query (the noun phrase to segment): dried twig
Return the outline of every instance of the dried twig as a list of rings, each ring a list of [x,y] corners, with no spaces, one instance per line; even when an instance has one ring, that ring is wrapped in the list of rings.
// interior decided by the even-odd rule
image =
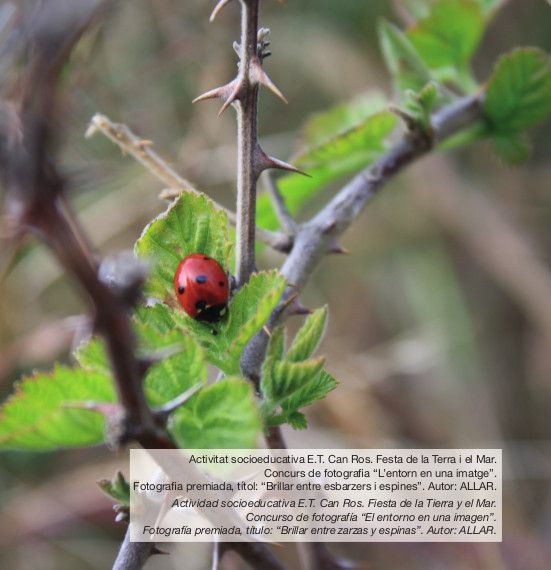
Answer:
[[[112,122],[109,118],[101,114],[95,114],[86,132],[87,139],[96,133],[100,132],[120,147],[123,153],[130,155],[141,164],[156,178],[168,187],[159,194],[161,199],[171,200],[178,197],[182,192],[189,192],[200,193],[190,182],[175,171],[173,167],[152,149],[151,141],[140,138],[125,124]],[[289,252],[292,245],[292,236],[279,232],[274,232],[257,227],[255,231],[255,238],[278,251]],[[215,202],[215,206],[226,213],[230,222],[235,225],[237,221],[236,213]]]

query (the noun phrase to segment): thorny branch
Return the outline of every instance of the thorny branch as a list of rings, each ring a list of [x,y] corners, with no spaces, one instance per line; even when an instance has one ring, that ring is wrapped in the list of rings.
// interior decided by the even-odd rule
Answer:
[[[195,101],[218,98],[224,101],[220,114],[233,104],[237,112],[238,138],[236,246],[236,279],[239,286],[245,284],[256,269],[255,260],[255,239],[257,182],[262,171],[270,169],[280,169],[295,172],[299,171],[287,163],[266,155],[261,147],[258,138],[258,98],[260,85],[264,85],[285,102],[284,97],[262,68],[263,60],[269,55],[267,37],[270,30],[258,28],[260,0],[239,0],[241,5],[241,41],[233,45],[239,57],[238,76],[228,84],[210,91],[198,97]],[[220,0],[211,14],[211,22],[223,8],[232,0]]]
[[[370,201],[387,182],[417,159],[428,153],[435,146],[462,130],[481,120],[481,99],[476,96],[469,96],[458,100],[439,111],[432,117],[433,137],[430,144],[408,132],[374,163],[356,176],[317,214],[310,220],[299,227],[292,250],[281,268],[281,272],[294,287],[287,289],[279,306],[271,316],[267,326],[271,330],[281,321],[285,312],[287,299],[301,290],[323,257],[330,252],[336,241],[359,215]],[[259,386],[260,380],[260,371],[269,339],[265,334],[259,333],[248,345],[243,355],[241,363],[243,372]]]
[[[120,283],[108,283],[100,277],[100,268],[88,240],[65,198],[65,181],[58,173],[50,154],[55,131],[58,96],[57,89],[58,77],[73,48],[81,36],[100,15],[108,2],[104,0],[77,0],[69,11],[71,18],[62,19],[64,25],[59,26],[60,16],[66,17],[67,5],[63,2],[52,4],[35,14],[36,22],[29,43],[33,44],[32,57],[24,83],[20,113],[14,113],[11,104],[2,105],[0,118],[7,126],[0,139],[0,165],[3,182],[7,190],[6,209],[17,238],[31,233],[42,239],[90,298],[94,314],[94,330],[104,338],[112,365],[119,403],[115,406],[96,406],[108,415],[108,436],[116,446],[132,439],[151,450],[176,447],[162,425],[166,410],[151,410],[146,401],[141,380],[150,362],[141,361],[136,355],[136,341],[130,324],[129,310],[137,298],[143,276],[136,267],[129,267],[130,274]],[[141,568],[150,556],[158,552],[152,543],[131,543],[127,532],[114,566],[115,570],[135,570]],[[265,544],[235,546],[242,557],[275,570],[283,569]]]
[[[122,417],[116,419],[120,430],[115,441],[121,442],[131,438],[150,448],[172,447],[172,443],[155,414],[146,403],[141,382],[146,367],[135,355],[135,341],[128,318],[129,296],[139,286],[138,279],[130,287],[114,290],[99,278],[97,265],[85,235],[76,221],[64,196],[64,181],[57,173],[48,156],[52,135],[52,118],[56,100],[56,79],[61,68],[76,41],[107,1],[79,0],[76,4],[94,8],[79,26],[64,27],[65,37],[43,35],[26,83],[20,120],[1,142],[0,155],[2,171],[8,192],[10,212],[20,233],[34,233],[41,237],[87,293],[94,307],[96,331],[105,338],[113,366]],[[293,228],[294,238],[291,251],[280,271],[294,287],[287,290],[280,306],[273,313],[269,322],[270,329],[281,321],[290,298],[300,291],[325,254],[334,250],[337,238],[342,235],[386,182],[437,144],[480,119],[480,99],[469,96],[450,105],[433,116],[434,137],[431,144],[407,134],[375,163],[353,179],[310,221]],[[256,184],[261,171],[272,168],[296,171],[293,167],[266,155],[258,144],[257,121],[258,90],[261,83],[282,96],[261,68],[262,61],[267,55],[266,30],[258,30],[258,0],[240,0],[242,11],[242,37],[237,50],[240,56],[239,75],[230,83],[199,98],[221,97],[225,101],[222,111],[234,102],[237,106],[239,135],[237,239],[238,282],[245,283],[255,268],[254,252],[255,230]],[[116,570],[140,569],[156,550],[150,543],[131,543],[127,534],[115,565]],[[242,360],[242,369],[258,386],[268,338],[262,332],[248,345]],[[225,549],[235,550],[246,560],[258,567],[278,569],[283,568],[264,544],[226,544]],[[270,441],[272,446],[285,446],[280,432],[273,432]],[[232,0],[221,0],[213,12],[214,16]],[[189,189],[182,178],[179,183]]]
[[[150,173],[167,187],[160,194],[160,199],[172,200],[183,192],[189,192],[200,193],[193,185],[179,174],[157,153],[151,147],[151,141],[143,139],[134,134],[127,125],[113,122],[107,117],[97,113],[91,120],[85,136],[90,137],[99,131],[122,149],[124,153],[128,154],[145,167]],[[292,245],[292,236],[279,232],[274,232],[257,227],[255,235],[258,240],[278,251],[289,252]],[[235,213],[219,204],[215,203],[216,207],[224,211],[233,225],[237,224],[237,217]]]

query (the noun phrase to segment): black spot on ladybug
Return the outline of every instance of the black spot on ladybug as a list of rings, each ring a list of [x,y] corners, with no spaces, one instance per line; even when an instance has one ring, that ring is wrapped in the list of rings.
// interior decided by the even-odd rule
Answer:
[[[198,311],[202,311],[206,309],[207,304],[204,300],[200,300],[195,303],[195,307]]]
[[[203,284],[207,282],[208,280],[207,276],[204,275],[200,275],[196,277],[196,282],[199,284]]]
[[[184,286],[180,286],[178,289],[178,293],[181,295],[185,293],[185,288]]]
[[[224,281],[219,281],[219,283],[218,283],[220,287],[224,287],[225,284]]]
[[[210,258],[208,256],[204,256],[203,259],[203,260],[208,261],[210,261]]]

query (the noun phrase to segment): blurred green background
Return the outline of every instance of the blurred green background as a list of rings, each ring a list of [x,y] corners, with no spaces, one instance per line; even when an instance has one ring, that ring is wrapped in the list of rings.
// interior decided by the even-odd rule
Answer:
[[[453,153],[429,156],[389,184],[346,235],[344,243],[352,255],[327,257],[301,298],[311,308],[329,303],[331,320],[323,348],[329,370],[342,382],[336,391],[308,412],[312,428],[307,432],[288,432],[289,443],[297,447],[503,447],[505,482],[502,544],[361,544],[336,546],[334,550],[383,570],[545,570],[551,562],[551,272],[549,263],[551,252],[551,122],[533,132],[534,154],[527,164],[513,169],[500,163],[486,142]],[[162,186],[100,135],[86,141],[83,132],[96,111],[124,123],[146,139],[186,177],[229,208],[234,203],[235,121],[230,111],[217,120],[217,102],[191,106],[193,97],[232,78],[237,60],[230,43],[237,38],[238,10],[230,6],[213,25],[207,22],[213,3],[202,0],[134,0],[117,5],[105,24],[81,43],[65,75],[64,124],[67,139],[59,150],[63,166],[72,183],[72,199],[99,252],[106,254],[130,248],[146,223],[165,207],[157,197]],[[291,102],[287,107],[267,92],[261,95],[260,126],[266,150],[285,160],[300,147],[300,126],[310,114],[370,91],[392,91],[378,46],[376,28],[381,16],[405,24],[401,1],[265,0],[261,24],[270,28],[274,55],[265,64],[270,75]],[[121,467],[127,472],[127,453],[96,449],[48,454],[5,453],[0,456],[0,567],[16,570],[109,569],[125,529],[114,524],[110,501],[101,494],[94,482]],[[75,336],[81,335],[86,304],[42,245],[30,244],[20,254],[8,278],[0,286],[0,396],[8,395],[16,378],[33,369],[49,369],[54,359],[68,361]],[[475,74],[483,82],[499,54],[519,45],[535,45],[551,52],[551,7],[543,0],[510,0],[496,16],[475,59]],[[153,558],[146,568],[209,568],[205,546],[168,547],[176,556]],[[315,211],[338,188],[336,184],[309,204],[304,214]],[[282,256],[264,251],[262,266],[279,265]],[[278,550],[296,567],[296,553],[291,545]],[[227,557],[227,568],[241,568],[240,559]],[[0,17],[5,14],[11,2],[1,2]]]

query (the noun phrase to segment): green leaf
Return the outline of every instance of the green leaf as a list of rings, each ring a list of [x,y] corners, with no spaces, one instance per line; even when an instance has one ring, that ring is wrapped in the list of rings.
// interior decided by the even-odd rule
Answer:
[[[230,250],[228,236],[228,223],[226,213],[215,207],[212,201],[202,194],[184,192],[170,205],[168,209],[149,224],[144,230],[135,247],[135,252],[139,257],[150,260],[153,266],[145,288],[147,294],[162,300],[172,299],[174,295],[174,274],[180,261],[189,254],[199,252],[214,258],[224,267],[228,267]]]
[[[551,111],[551,60],[546,53],[536,48],[519,48],[504,56],[500,59],[488,83],[484,105],[484,110],[492,132],[501,135],[516,133],[534,126],[543,121]]]
[[[322,399],[337,386],[337,382],[332,375],[322,369],[316,375],[311,377],[308,381],[304,382],[302,386],[291,394],[283,401],[281,405],[284,410],[289,412],[295,410],[305,407],[317,401]]]
[[[272,409],[281,406],[300,390],[309,382],[316,378],[323,367],[324,361],[323,357],[305,362],[289,362],[285,360],[271,363],[271,373],[263,375],[261,386],[264,397]]]
[[[300,168],[306,169],[319,167],[329,162],[345,160],[358,152],[372,159],[383,151],[385,138],[391,133],[396,124],[396,116],[389,111],[381,111],[372,115],[357,125],[335,136],[316,146],[310,148],[295,158],[292,162]]]
[[[512,165],[519,164],[526,161],[529,157],[531,152],[531,146],[525,134],[513,134],[509,136],[502,136],[494,137],[494,147],[497,154],[506,162]]]
[[[192,337],[176,330],[173,322],[167,324],[165,315],[162,311],[158,313],[160,322],[144,322],[136,318],[133,327],[139,342],[139,351],[146,357],[159,357],[159,362],[150,367],[144,379],[145,395],[150,405],[159,406],[177,397],[197,383],[207,381],[207,365],[202,348]],[[96,337],[79,347],[75,353],[76,359],[83,368],[106,375],[113,381],[113,376],[103,340]],[[140,309],[138,315],[150,315],[149,311]],[[167,355],[162,354],[167,350]]]
[[[260,331],[279,302],[286,283],[284,278],[276,271],[255,273],[249,282],[236,293],[230,302],[227,319],[217,324],[203,323],[192,319],[182,310],[159,304],[138,312],[139,318],[144,319],[153,324],[157,322],[163,327],[177,328],[193,336],[206,351],[210,362],[228,374],[238,374],[241,355],[245,347],[255,334]]]
[[[292,161],[296,166],[308,172],[310,178],[295,174],[285,176],[278,181],[278,187],[292,213],[297,212],[300,207],[319,190],[342,176],[357,172],[371,163],[379,157],[385,149],[385,140],[396,127],[397,117],[389,111],[381,111],[365,119],[362,123],[307,150]],[[259,197],[257,211],[257,222],[260,226],[270,229],[279,227],[268,194],[263,194]]]
[[[291,413],[287,417],[287,421],[293,429],[300,430],[307,429],[308,425],[306,417],[303,413],[296,411]]]
[[[379,26],[379,40],[386,64],[393,78],[398,93],[402,93],[407,89],[411,89],[415,91],[419,90],[433,78],[430,70],[404,32],[403,32],[393,24],[383,20]]]
[[[181,408],[174,413],[169,422],[169,429],[180,447],[189,449],[230,448],[252,448],[256,447],[261,425],[252,385],[242,379],[228,378],[202,390]]]
[[[154,406],[159,406],[177,397],[195,385],[207,381],[207,365],[202,349],[192,337],[183,335],[176,330],[170,335],[166,339],[166,348],[172,347],[178,349],[178,353],[163,359],[149,369],[144,380],[144,387],[146,396],[149,403]]]
[[[484,29],[484,17],[479,3],[474,0],[439,0],[431,6],[429,15],[417,22],[415,26],[408,31],[408,36],[426,64],[432,69],[451,67],[464,68],[471,58],[480,43]]]
[[[427,133],[431,127],[431,114],[438,98],[438,91],[434,83],[428,83],[420,92],[416,92],[409,90],[405,92],[405,110],[416,122]]]
[[[287,354],[287,359],[292,362],[301,362],[306,360],[314,354],[318,347],[322,339],[325,332],[327,320],[327,307],[323,307],[315,312],[307,318],[304,324],[296,335],[290,348]]]
[[[385,97],[378,93],[370,93],[358,96],[352,100],[335,106],[327,110],[314,114],[308,118],[302,130],[302,138],[307,145],[318,145],[356,126],[364,121],[374,114],[385,109],[388,103]]]
[[[104,440],[104,418],[98,412],[68,407],[72,404],[90,401],[101,402],[115,402],[115,395],[112,383],[108,376],[91,370],[61,366],[56,366],[51,374],[37,373],[18,382],[15,392],[3,405],[0,411],[0,448],[15,448],[35,450],[47,450],[62,447],[78,447],[97,444]]]
[[[129,484],[125,479],[122,472],[118,471],[113,480],[105,479],[98,481],[98,485],[103,492],[120,503],[128,507],[130,506],[130,488]]]

